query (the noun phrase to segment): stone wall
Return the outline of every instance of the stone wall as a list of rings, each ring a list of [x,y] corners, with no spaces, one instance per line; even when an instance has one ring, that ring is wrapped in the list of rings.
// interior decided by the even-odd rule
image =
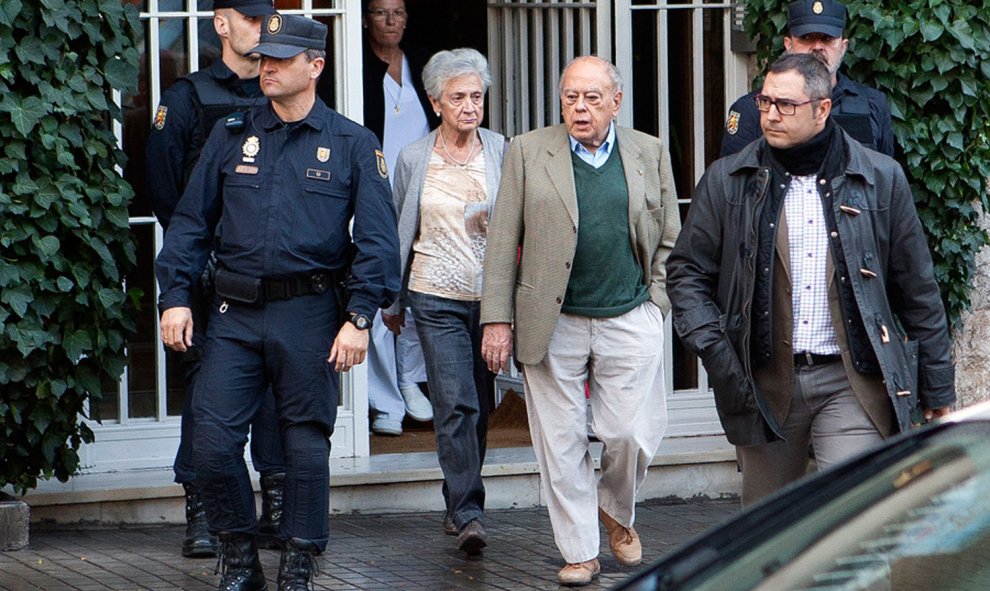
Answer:
[[[978,255],[970,294],[973,310],[963,315],[963,328],[954,333],[954,356],[956,364],[956,382],[958,401],[956,408],[961,408],[982,401],[990,400],[990,248],[984,248]],[[985,216],[982,224],[985,229],[990,229],[990,216]]]

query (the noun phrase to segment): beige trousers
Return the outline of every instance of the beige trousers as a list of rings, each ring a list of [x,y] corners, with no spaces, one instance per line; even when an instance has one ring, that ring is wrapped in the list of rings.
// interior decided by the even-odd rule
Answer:
[[[560,314],[545,358],[540,364],[524,366],[523,373],[530,429],[541,478],[541,484],[558,549],[567,563],[578,563],[598,557],[600,544],[598,507],[624,526],[633,525],[636,492],[644,482],[648,467],[658,447],[667,425],[663,360],[663,319],[659,308],[649,301],[615,318],[594,318]],[[593,431],[604,445],[601,458],[601,476],[597,479],[587,434],[585,384],[589,387]]]

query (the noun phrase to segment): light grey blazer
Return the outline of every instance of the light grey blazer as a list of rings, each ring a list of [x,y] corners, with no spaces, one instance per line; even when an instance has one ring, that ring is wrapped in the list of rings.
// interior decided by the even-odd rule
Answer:
[[[393,200],[397,211],[400,258],[402,274],[402,286],[399,299],[388,308],[383,309],[383,313],[395,315],[407,305],[406,299],[412,248],[418,232],[420,223],[420,199],[425,180],[428,165],[433,149],[438,131],[434,130],[419,140],[403,148],[397,157],[393,190]],[[489,221],[492,214],[499,187],[505,139],[502,135],[484,128],[479,128],[485,163]]]

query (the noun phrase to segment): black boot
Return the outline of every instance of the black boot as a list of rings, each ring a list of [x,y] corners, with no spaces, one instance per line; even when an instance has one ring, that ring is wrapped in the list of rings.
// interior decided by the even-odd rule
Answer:
[[[261,476],[262,512],[258,525],[259,530],[258,539],[258,548],[271,549],[281,549],[281,542],[278,537],[278,531],[282,516],[283,502],[283,486],[285,475],[284,471]]]
[[[319,576],[319,571],[317,557],[319,550],[314,543],[296,538],[292,538],[283,543],[278,578],[278,591],[309,591],[311,582],[314,577]]]
[[[267,591],[268,588],[259,557],[254,535],[241,533],[220,532],[219,537],[220,544],[217,571],[221,576],[218,591]]]
[[[217,553],[217,539],[209,533],[205,511],[196,483],[193,481],[182,484],[185,492],[185,503],[186,528],[185,537],[182,543],[182,555],[186,557],[201,558],[215,557]]]

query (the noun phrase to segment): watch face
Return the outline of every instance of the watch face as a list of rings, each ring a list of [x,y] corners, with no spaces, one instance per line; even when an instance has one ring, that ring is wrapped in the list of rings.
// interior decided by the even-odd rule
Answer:
[[[353,316],[351,320],[355,327],[362,330],[366,329],[370,327],[371,323],[367,316],[359,314],[354,316]]]

